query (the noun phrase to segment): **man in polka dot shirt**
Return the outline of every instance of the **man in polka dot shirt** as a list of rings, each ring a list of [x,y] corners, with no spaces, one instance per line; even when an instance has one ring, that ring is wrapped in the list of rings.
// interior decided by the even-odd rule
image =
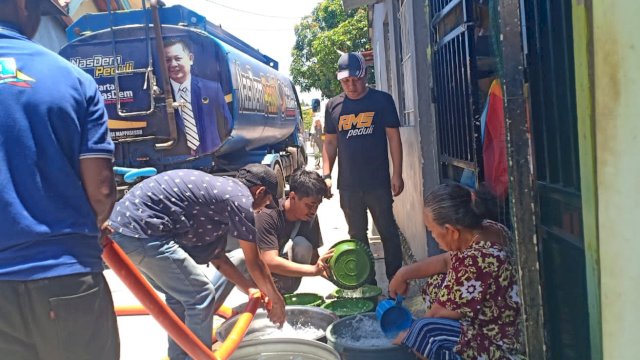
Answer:
[[[274,303],[268,318],[280,325],[284,322],[284,300],[276,289],[268,269],[260,257],[256,244],[256,229],[254,225],[254,211],[258,211],[272,201],[272,195],[277,193],[277,179],[275,174],[267,165],[251,164],[239,170],[237,179],[215,176],[196,170],[172,170],[147,179],[133,187],[116,205],[110,219],[110,225],[113,231],[112,237],[155,288],[164,293],[168,305],[207,347],[211,347],[211,333],[214,312],[223,302],[235,283],[244,293],[259,287]],[[238,238],[242,254],[229,255],[241,259],[243,254],[251,279],[247,279],[225,252],[227,236]],[[169,338],[169,359],[189,359],[185,352]],[[209,261],[216,267],[217,272],[211,280],[198,264],[207,264]]]

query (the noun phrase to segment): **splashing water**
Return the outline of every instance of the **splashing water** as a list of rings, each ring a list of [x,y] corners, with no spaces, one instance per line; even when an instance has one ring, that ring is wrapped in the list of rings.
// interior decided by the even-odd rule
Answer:
[[[339,333],[334,334],[340,341],[343,346],[357,347],[380,348],[395,346],[391,343],[393,339],[387,338],[382,331],[375,317],[358,315],[351,319],[344,328],[340,329]]]
[[[246,335],[245,340],[254,339],[286,338],[293,338],[313,340],[324,336],[324,330],[309,326],[309,325],[292,325],[286,322],[280,330],[274,326],[266,331],[260,331]]]

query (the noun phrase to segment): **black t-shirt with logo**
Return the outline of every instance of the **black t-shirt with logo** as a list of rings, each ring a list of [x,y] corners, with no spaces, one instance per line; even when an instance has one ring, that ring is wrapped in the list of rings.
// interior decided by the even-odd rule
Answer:
[[[337,134],[339,158],[338,189],[345,190],[371,190],[385,188],[390,189],[388,150],[386,134],[386,128],[398,128],[400,123],[395,104],[392,97],[387,93],[370,88],[365,96],[356,100],[350,99],[343,93],[329,100],[326,106],[325,117],[325,134]]]

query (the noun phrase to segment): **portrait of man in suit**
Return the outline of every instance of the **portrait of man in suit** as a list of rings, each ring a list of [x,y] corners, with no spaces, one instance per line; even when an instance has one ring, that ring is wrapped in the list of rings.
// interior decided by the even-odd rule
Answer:
[[[189,152],[195,156],[211,153],[218,149],[230,131],[232,119],[221,85],[216,81],[208,80],[192,75],[192,66],[194,62],[194,56],[190,44],[184,39],[169,39],[164,42],[165,59],[175,101],[181,104],[176,112],[176,118],[178,130],[178,147],[182,148],[186,147],[185,152]]]

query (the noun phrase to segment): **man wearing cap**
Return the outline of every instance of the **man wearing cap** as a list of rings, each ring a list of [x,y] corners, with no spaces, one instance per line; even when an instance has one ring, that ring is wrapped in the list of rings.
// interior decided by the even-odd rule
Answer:
[[[272,197],[277,191],[277,179],[273,170],[261,164],[250,164],[239,170],[237,179],[214,176],[198,170],[177,170],[167,171],[147,179],[136,185],[117,203],[109,221],[110,226],[114,231],[112,237],[157,290],[165,294],[167,304],[195,335],[209,348],[212,344],[213,315],[235,284],[246,293],[255,288],[260,288],[274,304],[268,318],[279,325],[284,322],[284,300],[277,290],[266,266],[260,257],[256,244],[256,230],[254,224],[254,213],[272,201]],[[188,359],[187,354],[170,338],[168,352],[170,359]],[[228,235],[238,239],[242,254],[224,253]],[[246,261],[246,266],[253,280],[246,278],[236,265],[243,254]],[[200,265],[211,262],[217,269],[211,280]]]
[[[53,359],[119,359],[119,342],[117,325],[110,291],[103,274],[99,237],[115,201],[115,186],[112,168],[113,145],[108,134],[107,115],[97,86],[91,77],[56,54],[31,41],[38,28],[41,15],[66,15],[58,5],[48,0],[0,0],[0,157],[0,358],[16,360]]]
[[[370,211],[375,225],[380,234],[384,252],[386,275],[389,281],[402,265],[402,254],[398,228],[392,212],[393,196],[398,196],[403,190],[404,186],[402,174],[402,145],[399,130],[400,123],[393,98],[387,93],[366,87],[366,63],[361,53],[344,53],[339,59],[337,77],[343,89],[343,93],[329,100],[326,106],[325,117],[325,137],[323,149],[323,172],[330,196],[332,183],[331,172],[339,150],[340,155],[337,186],[340,192],[340,201],[349,229],[349,235],[369,246],[367,231],[367,209]],[[389,176],[388,149],[393,163],[393,174]]]

